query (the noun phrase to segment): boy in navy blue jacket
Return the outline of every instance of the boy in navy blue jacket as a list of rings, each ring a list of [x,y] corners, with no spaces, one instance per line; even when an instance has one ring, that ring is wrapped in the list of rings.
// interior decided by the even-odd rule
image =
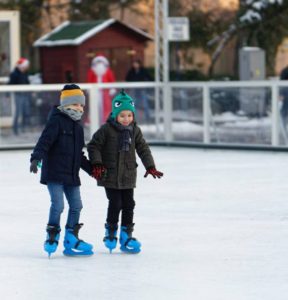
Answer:
[[[35,147],[30,160],[30,172],[37,173],[39,163],[42,162],[41,175],[41,183],[47,185],[51,200],[51,204],[47,229],[47,239],[44,244],[44,250],[50,255],[56,251],[60,235],[60,218],[64,208],[64,193],[69,204],[69,208],[64,240],[64,255],[91,255],[93,246],[78,238],[79,231],[83,224],[79,224],[80,214],[82,207],[82,203],[80,193],[80,182],[79,173],[80,167],[90,175],[92,174],[92,166],[85,156],[82,150],[84,146],[84,133],[83,128],[80,122],[84,109],[85,101],[85,96],[82,90],[76,84],[69,84],[64,86],[61,92],[61,101],[60,106],[53,108],[51,112],[47,123]]]

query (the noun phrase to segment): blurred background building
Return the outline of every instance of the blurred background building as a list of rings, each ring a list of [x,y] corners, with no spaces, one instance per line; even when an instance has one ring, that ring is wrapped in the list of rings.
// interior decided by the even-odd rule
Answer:
[[[143,127],[143,131],[148,138],[156,140],[193,142],[200,143],[228,143],[278,145],[288,145],[288,130],[286,122],[279,114],[284,102],[285,81],[274,81],[288,64],[288,1],[280,0],[175,0],[44,0],[10,1],[0,0],[0,71],[1,83],[7,83],[9,74],[20,56],[29,58],[31,86],[1,86],[0,101],[0,135],[8,144],[34,141],[46,120],[50,106],[58,102],[58,86],[38,85],[42,83],[87,82],[91,83],[104,82],[105,87],[93,84],[85,85],[88,103],[84,121],[87,138],[99,124],[103,99],[110,98],[121,88],[129,89],[132,94],[141,91],[137,109],[139,114],[137,119]],[[17,93],[25,93],[30,95],[29,115],[31,132],[24,130],[17,138],[11,134],[11,125],[16,111]],[[125,83],[125,77],[135,59],[140,59],[140,64],[152,80]],[[169,40],[173,19],[176,25],[179,17],[185,20],[187,38]],[[96,55],[100,56],[105,66],[105,76],[90,72]],[[153,76],[161,73],[165,81],[153,83]],[[168,25],[168,34],[163,34],[163,24]],[[109,78],[107,64],[114,75]],[[156,51],[157,45],[162,45],[161,51]],[[88,80],[89,71],[94,77]],[[158,43],[160,34],[162,40]]]
[[[281,1],[212,0],[185,0],[173,1],[169,0],[169,17],[184,16],[190,19],[190,41],[184,42],[170,42],[170,77],[173,80],[238,79],[238,51],[243,46],[250,46],[263,48],[266,52],[267,76],[277,76],[288,61],[287,40],[287,22],[284,17],[287,12],[287,2]],[[42,68],[38,48],[33,47],[34,42],[44,35],[50,32],[66,21],[93,21],[106,20],[112,18],[154,36],[154,9],[155,1],[151,0],[94,1],[90,0],[44,0],[10,1],[0,0],[0,11],[15,10],[20,11],[21,33],[21,54],[29,58],[31,62],[31,72],[42,72]],[[145,43],[143,61],[144,65],[153,73],[155,54],[154,43]],[[127,50],[127,57],[131,60],[139,55],[142,59],[141,53]],[[277,36],[274,35],[273,27],[277,26],[278,32]],[[7,54],[2,53],[2,61],[6,60]],[[231,26],[236,26],[236,30],[231,30]],[[3,48],[5,43],[1,43]],[[111,62],[113,68],[113,58]]]

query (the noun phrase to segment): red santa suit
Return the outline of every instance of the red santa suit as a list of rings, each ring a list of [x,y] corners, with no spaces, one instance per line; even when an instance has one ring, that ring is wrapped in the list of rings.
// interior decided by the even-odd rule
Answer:
[[[110,68],[109,67],[109,62],[106,57],[102,55],[98,55],[92,60],[91,67],[88,71],[87,78],[88,83],[107,83],[116,82],[114,74]],[[102,97],[102,105],[101,122],[104,123],[111,112],[112,108],[112,97],[115,93],[115,89],[105,89],[101,91]]]

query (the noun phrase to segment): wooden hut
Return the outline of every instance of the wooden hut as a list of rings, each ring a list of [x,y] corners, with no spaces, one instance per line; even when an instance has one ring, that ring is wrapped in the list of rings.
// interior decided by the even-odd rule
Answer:
[[[101,54],[107,57],[110,62],[110,66],[116,76],[116,81],[124,81],[126,73],[131,65],[131,61],[135,58],[140,59],[144,62],[144,51],[147,42],[153,40],[152,36],[141,30],[113,19],[106,20],[71,22],[68,21],[61,24],[52,31],[39,39],[34,44],[35,47],[39,47],[40,55],[40,64],[43,82],[44,83],[87,82],[87,72],[91,65],[91,61],[97,54]]]

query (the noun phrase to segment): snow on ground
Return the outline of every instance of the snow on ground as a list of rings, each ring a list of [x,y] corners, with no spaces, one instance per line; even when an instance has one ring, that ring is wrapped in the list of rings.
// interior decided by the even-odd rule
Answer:
[[[144,169],[139,165],[138,184],[135,194],[137,204],[135,214],[135,236],[143,243],[143,251],[138,255],[125,255],[116,250],[111,256],[102,244],[107,202],[102,188],[97,187],[93,179],[82,173],[82,195],[84,206],[81,220],[85,223],[80,236],[95,245],[95,255],[88,258],[69,258],[62,255],[62,241],[56,254],[49,260],[42,249],[49,205],[49,197],[45,186],[39,184],[39,175],[29,174],[29,151],[0,152],[0,189],[1,193],[0,226],[1,245],[0,250],[0,282],[1,300],[91,299],[110,300],[151,300],[187,300],[286,300],[288,292],[288,244],[287,240],[288,230],[288,156],[284,153],[242,152],[152,147],[158,168],[165,173],[163,180],[143,179]],[[65,224],[66,210],[62,219],[62,228]]]

